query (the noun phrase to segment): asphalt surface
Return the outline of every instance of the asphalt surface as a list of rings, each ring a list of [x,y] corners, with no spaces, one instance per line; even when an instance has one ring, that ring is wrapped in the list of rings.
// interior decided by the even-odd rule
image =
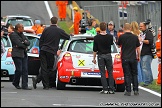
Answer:
[[[50,20],[49,15],[47,11],[45,6],[44,1],[1,1],[1,15],[2,17],[8,15],[18,15],[16,14],[31,16],[34,22],[34,19],[40,19],[42,23],[48,25],[50,24]],[[55,5],[55,1],[49,1],[49,3],[51,10],[56,10],[52,12],[53,16],[57,16],[57,7]]]
[[[56,90],[55,88],[51,88],[48,90],[43,90],[43,87],[41,83],[39,84],[37,89],[29,90],[19,90],[14,88],[11,82],[1,80],[1,84],[5,86],[4,88],[1,88],[1,107],[96,107],[101,106],[98,104],[108,104],[105,106],[109,107],[114,106],[109,104],[116,104],[115,107],[121,106],[125,107],[126,106],[138,106],[134,104],[137,104],[143,106],[148,106],[152,107],[157,106],[161,106],[161,97],[159,97],[146,91],[144,91],[140,89],[139,91],[140,95],[138,96],[134,96],[132,92],[132,96],[125,96],[124,97],[123,92],[117,92],[114,94],[98,94],[102,87],[81,87],[77,86],[71,87],[73,86],[68,86],[66,90]],[[50,19],[47,11],[43,1],[1,1],[1,16],[16,14],[28,15],[32,17],[34,21],[35,18],[39,19],[44,23],[48,25],[49,23],[50,25]],[[55,5],[55,1],[51,1],[49,2],[52,12],[53,16],[57,16],[57,9]],[[155,73],[153,77],[157,77],[157,59],[154,59],[152,65],[153,73]],[[30,77],[29,80],[29,86],[32,86],[32,82]],[[5,80],[7,79],[5,78],[0,78]]]
[[[135,96],[132,91],[132,96],[124,96],[124,92],[117,92],[114,94],[98,94],[102,87],[98,86],[93,87],[87,86],[73,86],[67,85],[65,90],[56,90],[56,88],[51,88],[48,90],[44,90],[43,87],[42,83],[37,84],[37,89],[27,90],[16,89],[12,84],[13,83],[9,82],[7,78],[0,78],[4,80],[0,83],[5,86],[3,87],[5,88],[1,88],[1,107],[99,107],[101,103],[108,107],[112,107],[112,106],[116,107],[133,106],[138,106],[134,104],[136,104],[143,106],[161,106],[161,97],[156,96],[140,89],[139,92],[139,96]],[[29,84],[28,82],[29,87],[32,87],[32,81],[30,77],[29,80]],[[115,105],[109,105],[110,103],[113,104],[117,104]]]

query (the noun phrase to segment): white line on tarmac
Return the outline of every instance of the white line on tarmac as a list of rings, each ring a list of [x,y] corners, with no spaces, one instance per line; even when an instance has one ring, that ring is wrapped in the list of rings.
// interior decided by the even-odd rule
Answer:
[[[52,104],[55,106],[69,106],[82,107],[98,107],[100,106],[92,105],[78,105],[66,104]]]
[[[16,92],[0,92],[3,93],[18,93]]]
[[[53,16],[52,12],[48,3],[48,1],[44,1],[46,8],[50,18],[54,17]]]
[[[140,86],[137,88],[144,90],[157,96],[161,97],[161,94],[151,90]]]

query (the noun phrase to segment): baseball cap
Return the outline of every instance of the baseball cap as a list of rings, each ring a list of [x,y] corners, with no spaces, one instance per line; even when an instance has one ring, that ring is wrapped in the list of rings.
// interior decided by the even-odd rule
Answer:
[[[78,10],[78,8],[76,7],[74,7],[73,10]]]
[[[35,20],[35,24],[41,24],[41,21],[39,20]]]
[[[107,24],[110,25],[114,25],[113,21],[111,21]]]

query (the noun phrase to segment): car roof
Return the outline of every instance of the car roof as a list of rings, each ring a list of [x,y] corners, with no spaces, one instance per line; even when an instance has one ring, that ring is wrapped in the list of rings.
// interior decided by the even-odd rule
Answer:
[[[30,16],[22,15],[18,15],[20,14],[16,15],[6,15],[6,17],[19,17],[28,18],[32,18]]]
[[[33,34],[24,32],[24,35],[32,37],[40,38],[40,36]]]
[[[78,34],[70,37],[70,39],[73,39],[71,40],[76,39],[81,39],[90,38],[94,38],[95,35],[89,34],[85,34],[87,33],[83,34]]]

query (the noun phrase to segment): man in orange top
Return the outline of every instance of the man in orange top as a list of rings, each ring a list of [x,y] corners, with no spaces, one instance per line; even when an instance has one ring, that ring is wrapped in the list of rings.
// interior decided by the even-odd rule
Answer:
[[[156,83],[156,84],[161,85],[161,27],[159,27],[158,32],[158,38],[156,42],[156,48],[157,54],[156,52],[158,59],[159,63],[158,68],[158,77]]]
[[[79,23],[81,19],[81,15],[78,11],[78,8],[76,7],[73,8],[74,12],[74,34],[79,34]]]
[[[32,26],[32,28],[35,32],[36,35],[41,34],[42,34],[42,33],[44,29],[41,25],[41,21],[39,20],[35,20],[34,24],[35,23],[36,24]]]
[[[66,7],[68,3],[68,1],[56,1],[56,5],[58,8],[58,15],[61,21],[66,19]]]

